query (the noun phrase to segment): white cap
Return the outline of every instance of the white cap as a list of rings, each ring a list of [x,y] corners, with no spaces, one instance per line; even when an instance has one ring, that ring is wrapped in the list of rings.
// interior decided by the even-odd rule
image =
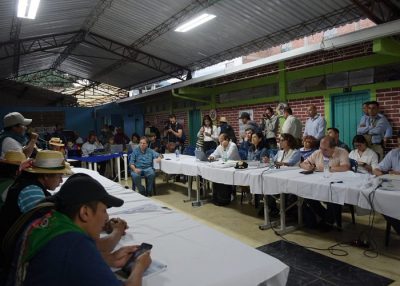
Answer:
[[[4,126],[4,128],[11,127],[19,124],[24,126],[29,125],[32,121],[32,119],[27,119],[21,114],[17,112],[13,112],[6,115],[5,116],[3,120]]]

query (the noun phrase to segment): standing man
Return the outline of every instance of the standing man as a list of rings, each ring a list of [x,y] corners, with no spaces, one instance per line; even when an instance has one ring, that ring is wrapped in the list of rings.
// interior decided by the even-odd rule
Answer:
[[[260,129],[258,125],[255,121],[251,120],[250,115],[248,112],[242,112],[239,118],[242,122],[244,126],[245,129],[250,128],[253,130],[253,133],[256,133],[261,130]]]
[[[21,114],[17,112],[13,112],[8,114],[4,116],[3,123],[4,129],[0,136],[0,150],[1,158],[4,158],[4,154],[8,151],[22,151],[28,159],[34,150],[38,137],[38,133],[31,133],[29,141],[25,138],[26,126],[32,122],[32,119],[27,119]]]
[[[155,158],[157,162],[161,162],[161,155],[156,152],[148,147],[148,141],[147,137],[143,136],[140,140],[138,148],[134,149],[131,155],[129,164],[132,171],[131,173],[132,179],[135,185],[138,189],[140,194],[147,196],[151,196],[153,192],[153,186],[155,177],[155,173],[153,167],[153,161]],[[141,176],[144,176],[146,180],[146,190],[143,186],[141,182]]]
[[[392,128],[386,117],[379,113],[379,103],[375,101],[371,101],[368,105],[368,117],[365,124],[359,126],[357,130],[357,135],[364,135],[371,149],[375,151],[378,155],[380,160],[382,160],[384,156],[384,147],[388,138],[392,137]]]
[[[300,120],[292,115],[292,109],[289,107],[285,107],[283,113],[283,115],[285,119],[285,121],[282,127],[281,134],[286,133],[290,134],[296,139],[297,147],[301,146],[302,138],[302,124]]]
[[[276,136],[278,131],[279,125],[279,123],[278,116],[276,116],[271,107],[267,107],[265,111],[264,117],[261,122],[260,128],[263,130],[264,135],[266,139],[267,147],[269,149],[277,149],[277,145]]]
[[[178,148],[179,149],[183,149],[183,144],[182,140],[183,134],[183,128],[181,124],[177,122],[175,114],[171,114],[169,117],[169,122],[165,128],[164,133],[164,137],[166,137],[167,141],[167,148],[170,152]]]
[[[217,132],[218,136],[223,133],[226,133],[231,141],[236,144],[237,143],[237,139],[234,130],[231,125],[229,125],[227,120],[225,116],[221,116],[219,120],[219,127],[217,128]]]
[[[310,135],[317,139],[319,146],[319,141],[325,136],[326,120],[321,115],[317,113],[317,109],[315,105],[312,105],[308,107],[307,112],[309,117],[306,122],[305,127],[304,133],[303,134],[303,138],[308,135]]]

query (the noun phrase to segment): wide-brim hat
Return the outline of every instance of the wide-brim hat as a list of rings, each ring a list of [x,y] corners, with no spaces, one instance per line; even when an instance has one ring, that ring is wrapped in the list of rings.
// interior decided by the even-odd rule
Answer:
[[[49,144],[55,146],[64,147],[65,145],[63,144],[61,139],[57,137],[52,137],[49,142]]]
[[[11,112],[4,116],[3,122],[4,128],[11,127],[19,124],[24,126],[29,125],[32,121],[32,119],[28,119],[18,112]]]
[[[69,163],[66,162],[64,157],[61,152],[48,150],[39,151],[36,155],[36,157],[33,161],[33,166],[24,170],[31,173],[52,174],[65,174],[69,175],[74,173],[73,172],[70,167]]]
[[[223,122],[227,123],[228,122],[226,118],[227,117],[222,116],[221,118],[220,116],[219,122]]]
[[[24,161],[27,160],[26,156],[22,151],[12,150],[5,152],[4,158],[0,161],[0,162],[8,164],[19,165]]]

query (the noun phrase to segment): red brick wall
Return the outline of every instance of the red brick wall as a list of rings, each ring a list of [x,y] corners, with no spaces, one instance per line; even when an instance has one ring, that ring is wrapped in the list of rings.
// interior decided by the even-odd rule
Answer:
[[[303,125],[303,131],[304,129],[305,123],[308,117],[307,112],[307,108],[311,105],[315,105],[317,108],[317,112],[323,116],[324,116],[325,112],[324,111],[324,99],[321,95],[320,97],[314,97],[305,99],[297,100],[289,100],[288,104],[291,108],[294,116],[298,118],[302,121]]]
[[[376,90],[377,95],[377,100],[380,105],[380,109],[387,118],[391,124],[393,128],[393,139],[391,139],[387,145],[387,148],[390,149],[397,147],[397,135],[400,129],[400,87],[396,88]]]

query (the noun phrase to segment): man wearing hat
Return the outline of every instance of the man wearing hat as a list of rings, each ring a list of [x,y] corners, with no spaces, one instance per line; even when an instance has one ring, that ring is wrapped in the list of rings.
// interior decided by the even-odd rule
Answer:
[[[18,151],[7,151],[5,154],[4,159],[0,159],[0,208],[5,201],[6,196],[8,188],[14,181],[19,171],[20,165],[22,162],[26,161],[25,153]]]
[[[239,118],[242,122],[244,126],[244,130],[245,129],[251,128],[253,131],[253,133],[257,133],[257,132],[261,131],[258,125],[255,121],[251,120],[250,114],[247,112],[242,112]]]
[[[103,226],[108,219],[107,208],[114,207],[119,207],[123,204],[123,200],[110,195],[99,182],[85,174],[75,174],[65,182],[58,193],[48,200],[55,203],[55,210],[51,210],[27,226],[21,236],[22,240],[17,246],[17,254],[16,265],[11,269],[8,281],[10,285],[18,282],[22,285],[122,285],[122,282],[118,280],[110,268],[105,262],[96,247],[95,241],[99,239]],[[141,285],[143,273],[151,263],[150,253],[146,252],[136,259],[130,275],[123,285]],[[138,246],[125,246],[114,252],[115,260],[114,267],[119,268],[124,266]]]
[[[219,120],[219,124],[220,124],[217,130],[217,132],[218,136],[223,133],[227,134],[229,138],[232,142],[236,144],[237,140],[234,130],[231,125],[229,125],[227,120],[226,117],[222,116],[221,116]]]
[[[38,134],[34,133],[31,133],[30,138],[28,142],[25,136],[26,126],[32,122],[32,119],[27,119],[21,114],[17,112],[13,112],[8,114],[4,116],[3,123],[4,129],[0,136],[0,152],[1,156],[0,158],[4,158],[5,152],[12,150],[23,151],[27,158],[31,156],[38,138]]]
[[[64,155],[56,151],[45,150],[38,152],[34,161],[32,167],[24,169],[24,171],[18,176],[13,184],[9,188],[5,202],[0,211],[0,246],[4,236],[15,221],[19,218],[21,214],[29,211],[45,198],[51,195],[48,190],[54,191],[61,183],[63,174],[72,174],[69,164],[64,161]]]

